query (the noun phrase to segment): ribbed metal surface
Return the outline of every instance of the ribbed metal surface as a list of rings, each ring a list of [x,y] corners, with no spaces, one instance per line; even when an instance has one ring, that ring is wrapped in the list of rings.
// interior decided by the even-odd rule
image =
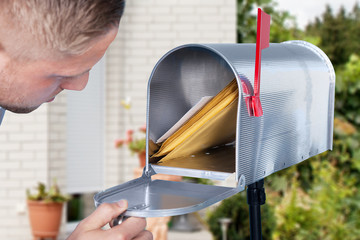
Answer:
[[[245,186],[244,178],[240,179],[239,184],[234,188],[182,182],[176,182],[160,180],[152,180],[150,175],[154,174],[153,168],[149,167],[149,177],[145,174],[141,177],[106,190],[98,193],[94,197],[95,205],[98,206],[105,202],[110,203],[119,201],[121,199],[126,199],[129,204],[127,211],[123,214],[126,216],[147,217],[158,217],[179,215],[197,211],[202,209],[244,190]]]
[[[272,44],[262,52],[260,96],[264,114],[261,118],[249,117],[244,99],[246,96],[242,90],[239,100],[237,126],[236,147],[236,156],[232,159],[219,159],[219,161],[236,161],[236,170],[237,180],[243,174],[248,185],[269,175],[332,148],[335,74],[331,63],[322,51],[311,44],[301,41],[293,41],[279,44]],[[255,44],[193,44],[178,47],[166,54],[156,65],[150,78],[148,90],[148,130],[147,134],[149,146],[150,141],[155,141],[174,124],[203,96],[214,96],[235,77],[241,87],[241,81],[253,85],[255,58]],[[171,168],[167,167],[165,172],[172,173]]]

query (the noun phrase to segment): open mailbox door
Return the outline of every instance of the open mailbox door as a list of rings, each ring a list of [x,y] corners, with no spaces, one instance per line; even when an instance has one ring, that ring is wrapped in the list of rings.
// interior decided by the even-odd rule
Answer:
[[[165,54],[155,66],[148,85],[147,122],[147,160],[142,177],[98,193],[94,198],[97,206],[102,203],[127,199],[130,204],[125,216],[153,217],[179,215],[199,210],[244,190],[245,186],[256,182],[275,172],[291,166],[332,148],[334,105],[335,73],[331,63],[325,54],[317,47],[304,41],[291,41],[271,45],[262,52],[261,101],[263,116],[259,117],[248,116],[247,98],[253,95],[255,55],[255,44],[191,44],[178,47]],[[203,97],[215,97],[225,89],[234,79],[238,96],[233,102],[230,117],[220,118],[224,108],[214,114],[215,122],[209,129],[207,124],[202,124],[184,138],[179,137],[178,145],[161,155],[155,155],[160,151],[162,143],[157,141],[170,129],[189,112],[200,103]],[[221,180],[235,178],[236,185],[232,187],[211,186],[191,183],[154,180],[150,178],[158,173]],[[209,146],[210,139],[217,138],[227,139],[214,146]],[[184,153],[173,158],[169,157],[162,161],[168,155],[180,148]],[[234,133],[228,138],[218,135],[230,130]],[[187,151],[196,146],[196,152]],[[202,136],[196,138],[193,134]]]
[[[152,180],[151,177],[155,173],[150,165],[148,173],[144,171],[143,176],[139,178],[109,189],[96,195],[95,200],[97,206],[104,202],[114,202],[123,199],[127,199],[129,203],[129,207],[125,214],[126,216],[147,217],[156,217],[180,215],[200,210],[237,193],[244,190],[245,184],[244,179],[240,179],[239,186],[235,188],[223,187],[190,183],[180,182],[176,182],[161,180]]]

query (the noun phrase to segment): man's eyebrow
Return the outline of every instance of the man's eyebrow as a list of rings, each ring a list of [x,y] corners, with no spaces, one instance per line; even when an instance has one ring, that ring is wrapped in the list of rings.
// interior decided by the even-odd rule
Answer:
[[[55,74],[51,74],[50,77],[56,77],[67,78],[71,78],[80,76],[87,73],[91,70],[91,68],[79,74],[73,75],[69,75]]]

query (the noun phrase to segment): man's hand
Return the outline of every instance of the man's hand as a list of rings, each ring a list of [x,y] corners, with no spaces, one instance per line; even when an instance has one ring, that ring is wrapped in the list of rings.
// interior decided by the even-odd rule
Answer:
[[[128,204],[126,200],[122,200],[116,203],[104,203],[99,206],[90,216],[81,221],[72,234],[68,238],[67,240],[153,240],[151,232],[145,230],[146,224],[146,220],[142,218],[131,217],[122,223],[110,229],[106,230],[100,229],[104,226],[118,216],[127,209]]]

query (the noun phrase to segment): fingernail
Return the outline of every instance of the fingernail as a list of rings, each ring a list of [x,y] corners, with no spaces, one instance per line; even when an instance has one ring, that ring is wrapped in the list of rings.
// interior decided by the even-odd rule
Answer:
[[[121,200],[118,202],[117,203],[120,208],[126,208],[127,204],[127,201],[125,200]]]

